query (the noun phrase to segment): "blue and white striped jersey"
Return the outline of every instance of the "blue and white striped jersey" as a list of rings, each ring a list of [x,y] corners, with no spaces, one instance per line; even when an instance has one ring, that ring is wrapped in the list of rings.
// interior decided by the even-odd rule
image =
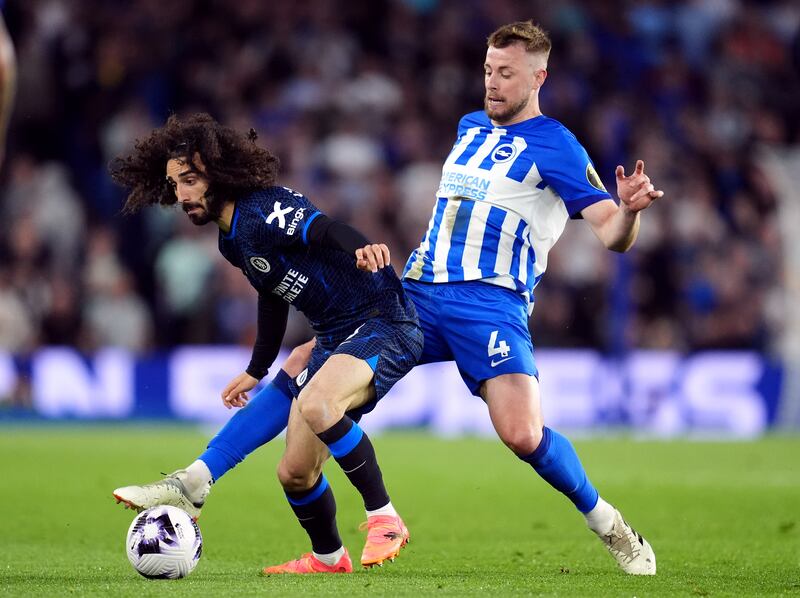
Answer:
[[[546,269],[548,252],[560,236],[569,217],[579,218],[582,209],[610,196],[603,186],[585,150],[570,131],[557,121],[542,115],[519,123],[502,127],[494,126],[483,110],[464,116],[459,123],[457,140],[444,164],[436,202],[428,228],[419,247],[411,254],[404,271],[403,278],[434,283],[480,280],[517,291],[532,304],[533,290]]]

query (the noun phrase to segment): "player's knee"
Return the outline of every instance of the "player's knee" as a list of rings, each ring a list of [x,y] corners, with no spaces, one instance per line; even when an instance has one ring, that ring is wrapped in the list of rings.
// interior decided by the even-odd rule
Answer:
[[[523,456],[532,454],[539,445],[542,439],[542,426],[532,426],[528,425],[522,426],[511,426],[504,430],[498,430],[501,439],[508,448],[517,455]]]
[[[289,356],[282,366],[282,368],[290,377],[294,378],[300,374],[307,365],[312,351],[316,341],[313,339],[293,349]]]
[[[297,466],[286,462],[282,460],[279,464],[277,470],[277,475],[281,485],[286,492],[301,492],[312,487],[319,474]]]
[[[297,401],[297,406],[300,413],[304,420],[314,428],[316,423],[327,421],[329,418],[330,406],[324,395],[316,391],[315,387],[308,385],[300,394]]]

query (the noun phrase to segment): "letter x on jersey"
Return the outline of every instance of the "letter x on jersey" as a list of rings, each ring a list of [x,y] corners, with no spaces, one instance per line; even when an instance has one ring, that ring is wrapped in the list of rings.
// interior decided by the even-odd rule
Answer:
[[[285,216],[294,209],[292,206],[283,209],[280,202],[275,202],[273,207],[273,211],[265,220],[265,224],[270,224],[277,219],[278,221],[278,225],[281,229],[285,229],[286,225],[286,220]]]

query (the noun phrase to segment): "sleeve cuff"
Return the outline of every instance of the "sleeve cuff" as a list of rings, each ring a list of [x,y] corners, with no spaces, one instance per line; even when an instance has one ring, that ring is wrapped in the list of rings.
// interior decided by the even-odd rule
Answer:
[[[608,199],[613,199],[608,193],[600,195],[592,195],[578,199],[564,202],[571,219],[582,219],[581,211],[592,204]]]
[[[245,371],[249,375],[258,380],[261,380],[268,372],[268,368],[257,368],[251,364]]]
[[[311,224],[317,217],[321,216],[322,212],[316,212],[307,220],[302,233],[302,240],[304,244],[308,245],[308,238],[307,238],[309,227],[310,229]]]

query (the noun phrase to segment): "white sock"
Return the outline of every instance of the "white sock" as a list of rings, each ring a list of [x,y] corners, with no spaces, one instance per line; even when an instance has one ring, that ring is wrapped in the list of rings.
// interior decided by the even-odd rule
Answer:
[[[613,527],[616,509],[599,496],[596,506],[590,511],[584,514],[588,527],[599,535],[603,535],[609,533]]]
[[[376,510],[366,511],[367,517],[379,515],[396,516],[398,515],[390,500],[388,504]]]
[[[204,501],[207,494],[213,481],[211,473],[207,465],[201,460],[196,460],[185,469],[185,475],[179,477],[185,488],[191,500],[199,502]]]
[[[325,554],[320,554],[313,552],[314,556],[319,560],[328,566],[332,566],[336,564],[341,558],[345,554],[345,549],[342,545],[340,548],[335,551],[331,553]]]

